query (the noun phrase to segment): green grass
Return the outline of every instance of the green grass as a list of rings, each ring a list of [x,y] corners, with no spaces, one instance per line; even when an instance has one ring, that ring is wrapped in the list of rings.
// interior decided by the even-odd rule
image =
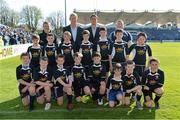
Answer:
[[[145,108],[143,111],[138,111],[135,107],[134,103],[130,108],[128,108],[121,106],[113,109],[106,107],[100,107],[93,103],[84,104],[80,103],[76,103],[75,106],[76,107],[74,111],[70,112],[66,111],[65,105],[62,107],[58,107],[56,103],[53,101],[52,109],[47,112],[43,111],[44,106],[36,105],[36,110],[31,113],[27,112],[27,108],[24,108],[21,103],[18,92],[17,87],[18,84],[15,77],[15,70],[16,66],[20,64],[18,57],[11,58],[2,60],[0,60],[0,119],[11,118],[17,118],[15,119],[21,118],[25,119],[36,118],[47,118],[45,119],[52,118],[92,118],[97,118],[101,119],[105,118],[134,119],[180,119],[180,61],[180,43],[162,43],[164,44],[156,43],[150,43],[154,56],[160,59],[161,63],[160,65],[162,70],[164,70],[165,74],[165,83],[164,87],[165,89],[165,93],[161,100],[160,99],[161,109],[159,110],[152,109],[150,110]]]

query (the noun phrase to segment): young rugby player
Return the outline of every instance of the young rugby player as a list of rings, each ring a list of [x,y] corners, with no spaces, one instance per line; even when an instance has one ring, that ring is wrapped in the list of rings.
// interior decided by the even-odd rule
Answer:
[[[150,67],[149,68],[149,69],[145,71],[142,77],[143,92],[144,94],[145,100],[145,104],[146,106],[151,108],[153,106],[153,102],[152,93],[156,93],[154,94],[156,95],[154,101],[156,110],[157,109],[161,108],[160,107],[159,103],[159,99],[160,99],[164,92],[163,86],[164,84],[164,73],[163,71],[159,69],[159,60],[155,58],[151,58],[149,62]]]
[[[130,105],[130,97],[131,93],[136,93],[137,101],[136,100],[136,105],[139,110],[143,110],[142,109],[140,101],[142,95],[142,91],[141,88],[142,90],[139,74],[138,76],[138,72],[137,74],[135,70],[134,72],[135,64],[132,60],[128,60],[126,63],[126,70],[123,74],[122,81],[123,79],[123,91],[125,92],[124,103],[126,105]]]
[[[45,102],[45,108],[43,109],[48,110],[49,110],[51,106],[51,89],[53,86],[51,79],[52,81],[52,73],[50,69],[48,67],[48,58],[46,57],[42,57],[40,60],[40,67],[38,67],[34,70],[33,74],[33,78],[36,84],[36,90],[37,98],[37,102],[40,104],[44,104]]]
[[[29,66],[30,57],[28,53],[22,53],[20,57],[21,61],[21,65],[19,65],[16,69],[16,77],[19,83],[19,91],[23,105],[26,106],[30,105],[29,106],[29,111],[32,111],[34,108],[33,104],[35,97],[35,85],[33,80],[32,79],[32,72],[33,72],[31,68]],[[28,97],[29,95],[29,99]]]
[[[98,51],[101,55],[101,62],[106,68],[106,81],[107,81],[109,74],[109,70],[110,64],[109,66],[110,56],[111,43],[110,41],[107,37],[107,29],[105,27],[101,27],[100,30],[100,34],[99,32],[100,36],[100,39],[97,44],[97,53]]]
[[[107,87],[108,85],[109,92],[106,94],[110,94],[108,95],[109,107],[114,107],[117,100],[119,103],[124,103],[123,98],[124,100],[123,95],[123,80],[121,79],[122,77],[121,75],[122,71],[122,67],[120,63],[116,63],[114,67],[114,71],[113,69],[114,74],[109,77]]]
[[[39,67],[39,63],[40,57],[42,57],[43,48],[40,46],[39,41],[40,40],[39,35],[35,34],[33,36],[32,34],[32,39],[33,45],[27,48],[29,49],[27,51],[30,55],[30,64],[31,68]]]
[[[81,44],[79,52],[82,53],[83,57],[81,62],[82,64],[85,68],[86,77],[88,74],[89,67],[92,65],[92,57],[93,49],[93,45],[89,40],[90,32],[88,30],[84,30],[83,33],[83,40]]]
[[[127,54],[128,50],[128,46],[127,42],[126,42],[122,40],[123,35],[123,31],[122,29],[118,29],[115,31],[116,39],[113,45],[112,46],[110,60],[110,69],[112,72],[112,68],[113,64],[120,63],[124,69],[125,66],[125,63],[128,58]]]
[[[54,42],[53,44],[54,40],[54,34],[50,33],[47,34],[47,39],[48,43],[47,44],[44,48],[43,55],[48,58],[48,68],[49,68],[53,69],[56,65],[56,61],[55,58],[57,54],[57,46]]]
[[[73,56],[74,52],[73,51],[73,47],[71,43],[71,33],[67,31],[66,30],[63,34],[64,42],[63,40],[63,44],[62,42],[59,47],[60,51],[61,54],[64,55],[65,59],[64,66],[68,71],[71,71],[72,67],[74,64]]]
[[[75,93],[76,101],[78,102],[82,101],[83,102],[87,102],[82,100],[82,98],[83,94],[87,95],[88,96],[86,97],[91,96],[91,92],[89,86],[88,86],[89,84],[86,78],[86,77],[85,73],[84,68],[81,63],[81,60],[83,56],[81,53],[77,52],[74,55],[74,61],[75,61],[74,65],[72,69],[73,83],[74,95]]]
[[[137,37],[138,37],[137,39],[137,43],[136,43],[132,45],[131,46],[129,49],[128,56],[132,51],[134,55],[133,61],[135,62],[135,70],[140,76],[141,78],[142,76],[142,74],[144,71],[146,63],[146,57],[147,53],[150,58],[152,56],[152,52],[150,46],[146,44],[147,35],[144,33],[142,32],[138,34]]]
[[[63,103],[63,93],[66,92],[67,94],[68,102],[67,109],[71,111],[74,107],[73,103],[72,102],[73,97],[72,88],[71,89],[72,85],[72,76],[71,76],[69,71],[68,70],[64,68],[65,57],[63,55],[59,54],[56,58],[57,66],[54,73],[54,91],[57,102],[58,105],[62,105]]]
[[[106,89],[106,81],[105,83],[106,75],[106,71],[105,67],[101,64],[101,57],[100,53],[96,53],[98,52],[94,53],[92,58],[93,60],[93,64],[90,69],[89,72],[88,76],[90,80],[91,91],[93,99],[96,100],[98,99],[98,105],[103,105],[103,97],[105,93]]]

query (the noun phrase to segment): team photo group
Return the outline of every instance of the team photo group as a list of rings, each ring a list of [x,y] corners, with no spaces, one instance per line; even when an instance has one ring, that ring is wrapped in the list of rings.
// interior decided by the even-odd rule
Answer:
[[[159,110],[160,106],[159,101],[164,92],[163,86],[164,82],[164,72],[159,67],[160,61],[155,57],[151,48],[147,43],[147,35],[143,32],[138,33],[136,40],[132,40],[132,36],[128,31],[124,30],[124,23],[120,18],[116,23],[116,29],[108,35],[108,32],[106,27],[98,25],[98,16],[94,14],[90,16],[89,15],[91,24],[88,28],[82,28],[77,24],[78,18],[77,13],[72,13],[69,18],[71,24],[63,28],[63,33],[61,41],[58,41],[56,35],[51,32],[49,22],[43,22],[43,30],[41,34],[32,34],[32,46],[28,47],[27,52],[20,54],[21,65],[17,66],[16,71],[16,76],[19,83],[18,87],[22,102],[23,105],[28,107],[29,112],[37,108],[35,103],[44,105],[44,111],[51,110],[52,102],[56,101],[60,109],[63,104],[67,104],[67,109],[70,111],[76,108],[75,103],[80,102],[84,104],[91,102],[100,106],[118,107],[125,106],[129,107],[134,101],[138,110],[143,110],[143,108],[150,108],[154,107]]]

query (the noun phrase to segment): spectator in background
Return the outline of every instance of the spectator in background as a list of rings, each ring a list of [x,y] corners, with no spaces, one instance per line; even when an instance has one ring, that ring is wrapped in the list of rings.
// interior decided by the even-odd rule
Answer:
[[[14,35],[10,36],[9,45],[13,45],[17,44],[16,37],[15,33]]]
[[[120,20],[117,20],[116,25],[116,29],[124,29],[123,30],[123,36],[122,40],[128,43],[128,47],[130,47],[132,44],[132,40],[133,40],[132,36],[129,32],[124,30],[125,25],[124,27],[124,21],[122,19],[118,19]],[[116,39],[115,32],[116,30],[112,32],[111,32],[109,36],[109,37],[113,43]]]
[[[77,24],[78,17],[76,13],[72,13],[72,15],[71,13],[69,18],[70,22],[70,25],[67,26],[63,28],[63,32],[68,31],[70,32],[72,36],[71,37],[71,43],[73,46],[73,48],[74,52],[78,52],[80,48],[81,43],[83,39],[82,36],[83,29],[79,26]]]
[[[31,32],[27,32],[22,28],[16,28],[6,27],[2,27],[4,28],[0,28],[0,36],[2,36],[2,39],[4,43],[4,46],[12,45],[17,44],[22,44],[31,43],[31,38],[28,36],[31,36]]]
[[[46,37],[47,39],[47,34],[52,32],[50,28],[50,25],[46,20],[43,24],[43,29],[42,33],[39,34],[40,38],[40,45],[42,46],[46,46],[47,45],[47,41]],[[57,39],[55,35],[54,36],[55,39],[54,42],[56,45],[57,41],[56,39]]]
[[[0,47],[3,47],[4,46],[4,42],[2,38],[2,36],[0,36]]]
[[[92,47],[94,47],[93,50],[96,51],[97,49],[97,44],[99,40],[100,35],[99,34],[100,30],[100,26],[97,24],[98,20],[98,16],[94,14],[90,16],[91,26],[86,29],[87,30],[90,32],[90,39],[89,37],[90,42],[92,42],[94,46]]]

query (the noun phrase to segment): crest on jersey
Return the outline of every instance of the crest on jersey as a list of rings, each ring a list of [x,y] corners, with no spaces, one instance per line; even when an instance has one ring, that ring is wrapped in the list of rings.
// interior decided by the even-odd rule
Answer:
[[[24,80],[28,80],[30,78],[30,74],[25,74],[23,75],[22,76],[23,81]]]
[[[46,81],[48,79],[45,77],[43,77],[39,80],[42,81]]]
[[[71,50],[67,48],[65,50],[64,48],[64,53],[67,54],[69,54]]]
[[[47,54],[49,56],[53,56],[54,52],[52,51],[48,51]]]
[[[37,52],[35,52],[31,55],[35,58],[39,56],[39,53]]]
[[[103,50],[107,49],[109,47],[106,45],[102,45],[101,48]]]
[[[145,51],[143,50],[139,50],[136,52],[140,55],[144,55],[145,53]]]
[[[117,53],[121,53],[123,50],[123,49],[119,47],[115,49]]]
[[[80,72],[76,72],[78,73],[74,74],[75,78],[81,78],[81,73]]]
[[[61,80],[64,81],[65,81],[65,76],[60,76]]]
[[[90,49],[91,48],[87,48],[83,50],[83,53],[86,53],[84,54],[89,53]],[[90,46],[89,45],[89,47],[90,47]]]
[[[117,83],[118,84],[113,84],[112,87],[114,90],[118,90],[119,89],[121,85]]]
[[[127,85],[129,86],[133,84],[133,80],[129,79],[128,81],[127,79]]]
[[[93,74],[97,76],[100,75],[100,70],[96,70],[92,72],[95,73]]]

